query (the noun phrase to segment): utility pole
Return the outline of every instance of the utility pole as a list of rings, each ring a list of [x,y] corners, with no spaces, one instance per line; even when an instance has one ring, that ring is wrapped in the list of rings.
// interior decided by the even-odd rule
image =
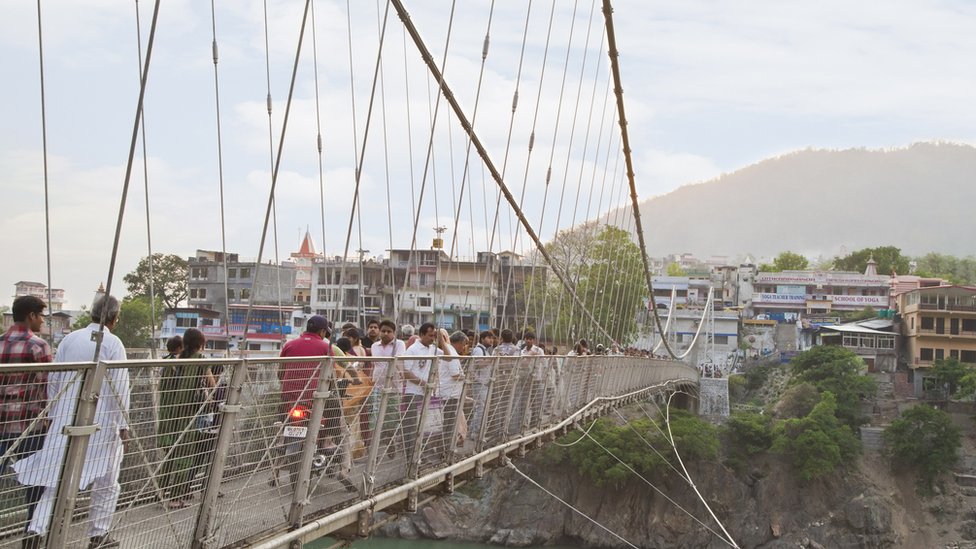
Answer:
[[[438,301],[438,296],[439,276],[441,267],[440,263],[441,253],[443,249],[443,241],[442,234],[448,229],[443,226],[438,226],[433,229],[437,236],[434,238],[432,247],[435,251],[437,257],[436,264],[436,270],[434,280],[434,296],[432,300],[432,304],[436,308]],[[443,319],[444,315],[443,310],[445,304],[442,298],[440,305],[440,321],[435,320],[439,328],[443,323]]]
[[[369,250],[359,249],[356,250],[359,255],[359,277],[358,306],[357,315],[358,323],[361,329],[364,329],[365,325],[365,321],[364,302],[365,298],[364,293],[364,265],[363,267],[364,254],[369,253]]]

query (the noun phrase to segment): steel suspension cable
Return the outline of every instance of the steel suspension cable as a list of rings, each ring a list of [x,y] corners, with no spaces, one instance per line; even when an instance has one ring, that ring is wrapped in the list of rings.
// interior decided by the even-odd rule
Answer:
[[[425,193],[428,174],[430,172],[433,153],[433,147],[436,124],[438,117],[442,94],[438,92],[431,118],[430,136],[428,141],[424,167],[417,205],[414,215],[413,230],[408,255],[408,269],[413,262],[417,241],[417,232]],[[435,74],[438,81],[439,88],[443,89],[443,72],[446,65],[453,28],[456,4],[456,0],[452,0],[444,51],[440,70],[434,65]],[[408,15],[399,2],[395,4],[399,17],[416,42],[419,36],[414,36],[415,29]],[[402,300],[405,292],[401,292],[400,298],[402,307]],[[417,275],[419,279],[419,260],[417,266]],[[433,58],[429,59],[433,64]]]
[[[407,55],[408,50],[407,41],[407,33],[405,28],[401,28],[403,48],[404,85],[406,109],[405,108],[408,140],[407,138],[410,179],[411,207],[411,221],[419,214],[417,210],[415,172],[414,165],[412,140],[413,136],[410,95],[409,90],[410,73],[408,68]],[[393,299],[394,315],[394,323],[399,324],[399,315],[401,308],[401,300],[395,295]],[[404,276],[404,288],[409,279],[409,261]],[[419,265],[416,270],[416,276],[419,276]],[[391,250],[393,248],[391,235]],[[395,271],[392,276],[395,278]]]
[[[82,473],[83,462],[89,443],[88,437],[69,437],[63,460],[61,460],[58,488],[52,518],[52,528],[48,537],[48,543],[54,546],[62,545],[67,536],[66,525],[74,508],[74,497],[67,497],[64,491],[68,490],[67,496],[75,495]],[[155,0],[154,8],[143,66],[135,117],[130,142],[125,173],[105,288],[105,298],[111,295],[125,210],[138,138],[144,100],[158,19],[160,0]],[[104,365],[99,359],[104,337],[107,314],[101,314],[97,334],[93,336],[95,343],[92,360],[101,364],[98,368],[104,369]],[[83,424],[94,421],[94,407],[89,412],[85,412],[86,417],[82,417],[81,410],[75,419]],[[86,385],[92,370],[86,369],[81,377],[82,387]]]
[[[389,241],[389,247],[391,254],[394,247],[392,213],[391,186],[389,163],[388,128],[385,89],[385,70],[382,57],[380,55],[379,79],[381,116],[381,121],[383,133],[383,148],[386,204],[387,212],[387,225]],[[392,256],[385,264],[384,272],[389,274],[391,287],[396,289],[395,272],[392,263]],[[382,24],[380,16],[380,4],[381,0],[377,0],[377,34],[382,34]],[[394,312],[393,317],[397,318],[396,299],[393,299]],[[384,306],[385,298],[381,297]]]
[[[384,15],[376,62],[374,68],[371,90],[366,117],[361,148],[356,137],[355,91],[354,82],[351,29],[351,18],[349,0],[347,0],[347,22],[349,45],[350,74],[353,116],[354,158],[356,163],[355,182],[352,205],[340,270],[339,282],[340,292],[345,280],[345,272],[354,219],[360,219],[359,230],[360,250],[362,247],[360,205],[360,190],[363,165],[369,133],[379,77],[380,64],[384,45],[389,9],[388,4]],[[362,310],[362,295],[360,291],[359,304],[356,311]],[[337,301],[337,314],[340,302]],[[363,279],[360,275],[360,285]]]
[[[614,81],[618,115],[630,189],[632,206],[644,270],[645,279],[650,296],[653,296],[653,283],[644,235],[641,221],[629,138],[623,100],[623,95],[618,58],[619,54],[617,47],[612,15],[613,11],[610,0],[603,0],[603,9],[608,46],[608,52],[611,62],[611,68]],[[656,306],[652,310],[656,326],[661,333],[663,333],[661,322]],[[669,344],[665,340],[664,345],[669,355],[673,358],[678,358]]]
[[[140,127],[142,147],[145,208],[148,256],[149,279],[150,317],[151,338],[150,353],[152,360],[157,357],[155,336],[156,332],[156,303],[155,292],[154,259],[152,248],[152,238],[149,189],[148,158],[144,114],[140,121]],[[137,40],[138,68],[141,81],[142,59],[141,26],[138,0],[136,0],[135,5]]]
[[[273,108],[270,71],[270,54],[267,0],[263,0],[263,6],[265,49],[266,81],[267,94],[266,98],[268,118],[268,137],[270,166],[274,171],[275,165],[275,154],[273,128]],[[285,337],[282,296],[281,273],[281,266],[279,256],[279,248],[276,201],[272,196],[272,221],[275,269],[277,286],[276,291],[278,303],[278,316],[280,332],[279,345],[283,346]],[[251,289],[252,295],[258,288],[259,282],[255,272],[255,277]],[[250,305],[255,296],[251,295],[248,300]],[[247,323],[243,329],[248,330]]]
[[[313,1],[310,7],[311,17],[311,25],[313,48],[313,74],[315,101],[316,125],[316,142],[320,208],[321,241],[322,245],[321,253],[324,268],[326,255],[326,233],[324,187],[324,157],[321,118],[320,91],[319,86],[318,55],[315,9]],[[318,273],[315,267],[315,258],[312,257],[312,280],[319,280],[320,285],[326,281],[318,279]],[[310,296],[310,302],[318,301],[318,296]],[[311,289],[315,287],[315,283],[310,283],[310,294],[312,293]]]
[[[37,0],[38,41],[40,88],[41,125],[42,143],[43,171],[44,206],[45,216],[45,240],[48,306],[49,310],[47,315],[48,339],[50,344],[54,345],[53,330],[53,298],[52,275],[49,200],[49,179],[46,110],[45,80],[43,46],[42,19],[41,0]]]
[[[221,118],[218,63],[219,59],[216,30],[215,0],[211,0],[212,54],[214,70],[214,89],[217,150],[218,178],[221,242],[221,264],[223,272],[224,288],[224,310],[223,329],[226,340],[225,354],[229,357],[230,349],[230,328],[229,289],[226,242],[226,223],[222,145],[222,129]],[[248,330],[245,324],[244,332]]]
[[[285,138],[293,97],[304,34],[311,0],[306,0],[292,71],[291,77],[277,153],[273,167],[271,184],[259,248],[258,256],[255,266],[254,279],[256,283],[259,278],[260,268],[269,224],[274,204],[275,194]],[[249,298],[244,321],[244,334],[241,347],[246,350],[248,327],[253,309],[253,300]]]
[[[429,69],[440,84],[441,92],[439,96],[444,96],[455,113],[462,126],[472,140],[478,152],[496,183],[504,194],[506,199],[515,211],[518,218],[533,241],[549,263],[554,266],[554,272],[571,292],[574,299],[579,301],[578,297],[569,285],[568,280],[562,271],[556,267],[554,262],[516,202],[498,170],[495,166],[482,142],[472,128],[449,86],[444,79],[434,60],[412,21],[401,0],[391,0],[400,17],[421,53],[422,58]]]

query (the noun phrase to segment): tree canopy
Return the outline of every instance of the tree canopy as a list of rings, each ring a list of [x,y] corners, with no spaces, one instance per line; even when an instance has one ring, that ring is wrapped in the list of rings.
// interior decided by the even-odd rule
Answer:
[[[803,255],[789,251],[783,251],[774,259],[772,264],[761,264],[758,271],[765,272],[779,272],[789,270],[804,270],[808,268],[809,264],[809,260]]]
[[[853,428],[863,423],[860,401],[876,391],[875,383],[871,378],[863,374],[866,369],[863,360],[851,351],[839,346],[817,346],[796,356],[791,363],[793,367],[793,383],[810,383],[822,394],[829,392],[834,395],[834,407],[838,420]]]
[[[950,417],[944,412],[925,405],[918,405],[907,410],[884,431],[887,450],[893,465],[915,469],[919,474],[921,484],[926,488],[931,488],[934,481],[954,464],[958,458],[958,451],[961,445],[960,429],[954,425]]]
[[[560,232],[546,247],[559,269],[566,274],[582,304],[589,309],[594,318],[616,341],[627,342],[633,339],[638,329],[636,315],[648,293],[639,249],[626,231],[609,225],[600,227],[593,222],[569,231]],[[537,276],[526,284],[527,295],[522,299],[530,309],[530,315],[547,323],[547,338],[558,341],[570,341],[580,337],[591,337],[597,333],[585,315],[581,313],[572,296],[555,276]]]
[[[936,253],[929,253],[916,259],[916,267],[915,274],[922,276],[943,278],[955,284],[970,285],[976,284],[976,257],[972,256],[960,258],[954,256]]]
[[[840,423],[837,418],[837,402],[833,393],[827,391],[822,394],[820,401],[809,414],[802,418],[787,420],[777,425],[775,431],[775,440],[772,447],[772,451],[789,456],[802,479],[809,480],[826,475],[845,463],[849,463],[859,450],[859,442],[848,425]]]
[[[835,270],[857,272],[864,272],[869,260],[873,257],[877,265],[877,271],[879,275],[889,275],[892,271],[902,274],[907,274],[909,270],[910,257],[902,255],[900,248],[893,246],[881,246],[872,248],[866,248],[855,251],[842,258],[835,258],[833,266]]]
[[[153,278],[155,294],[167,308],[176,308],[188,295],[188,262],[183,258],[174,254],[153,253]],[[149,258],[144,256],[139,262],[135,270],[126,275],[123,280],[126,284],[130,297],[149,297],[150,293]]]

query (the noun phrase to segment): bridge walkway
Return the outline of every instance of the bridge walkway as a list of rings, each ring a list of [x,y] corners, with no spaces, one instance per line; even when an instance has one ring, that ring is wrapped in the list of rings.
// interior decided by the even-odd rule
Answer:
[[[121,492],[110,533],[127,548],[282,546],[295,541],[306,542],[329,534],[364,535],[371,529],[374,511],[412,511],[424,493],[445,493],[462,477],[480,476],[486,468],[501,465],[508,455],[540,446],[588,418],[679,384],[697,384],[697,370],[677,361],[631,357],[542,357],[462,357],[456,364],[464,377],[451,385],[449,360],[419,357],[382,362],[374,359],[324,357],[316,361],[272,358],[17,365],[28,373],[47,373],[67,381],[43,403],[41,418],[55,425],[77,425],[78,418],[76,405],[85,376],[104,378],[102,395],[112,394],[120,403],[128,399],[126,418],[131,435],[120,471]],[[23,488],[7,468],[0,480],[0,548],[19,547],[26,522]],[[49,544],[61,537],[58,547],[86,547],[90,522],[90,490],[80,490],[69,523],[53,521]],[[290,444],[282,436],[297,397],[308,415],[306,437]],[[403,367],[415,368],[430,362],[427,386],[412,397],[397,377]],[[388,390],[372,390],[371,371],[379,378],[384,367]],[[343,386],[348,370],[357,370],[364,384]],[[301,387],[280,379],[304,367]],[[208,368],[218,381],[212,389],[200,384]],[[61,490],[58,499],[75,499],[71,490]],[[317,459],[324,463],[316,475],[311,464]],[[463,402],[462,413],[455,413],[452,401]],[[3,456],[16,459],[15,446]],[[118,381],[127,376],[128,388]]]

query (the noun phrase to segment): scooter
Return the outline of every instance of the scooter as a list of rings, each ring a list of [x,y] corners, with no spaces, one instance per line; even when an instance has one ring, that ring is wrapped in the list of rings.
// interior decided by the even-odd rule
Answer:
[[[279,477],[282,470],[288,473],[292,491],[297,487],[298,475],[301,464],[301,455],[303,446],[308,436],[308,424],[311,410],[300,404],[290,410],[286,420],[275,422],[274,429],[280,433],[275,449],[275,456],[272,460],[272,474],[268,484],[278,486],[280,482]],[[338,446],[333,444],[320,448],[318,443],[312,459],[310,479],[316,479],[324,474],[328,478],[338,478],[348,492],[357,491],[355,486],[347,477],[339,477],[341,466],[341,459]],[[325,418],[321,420],[320,432],[326,429]]]

